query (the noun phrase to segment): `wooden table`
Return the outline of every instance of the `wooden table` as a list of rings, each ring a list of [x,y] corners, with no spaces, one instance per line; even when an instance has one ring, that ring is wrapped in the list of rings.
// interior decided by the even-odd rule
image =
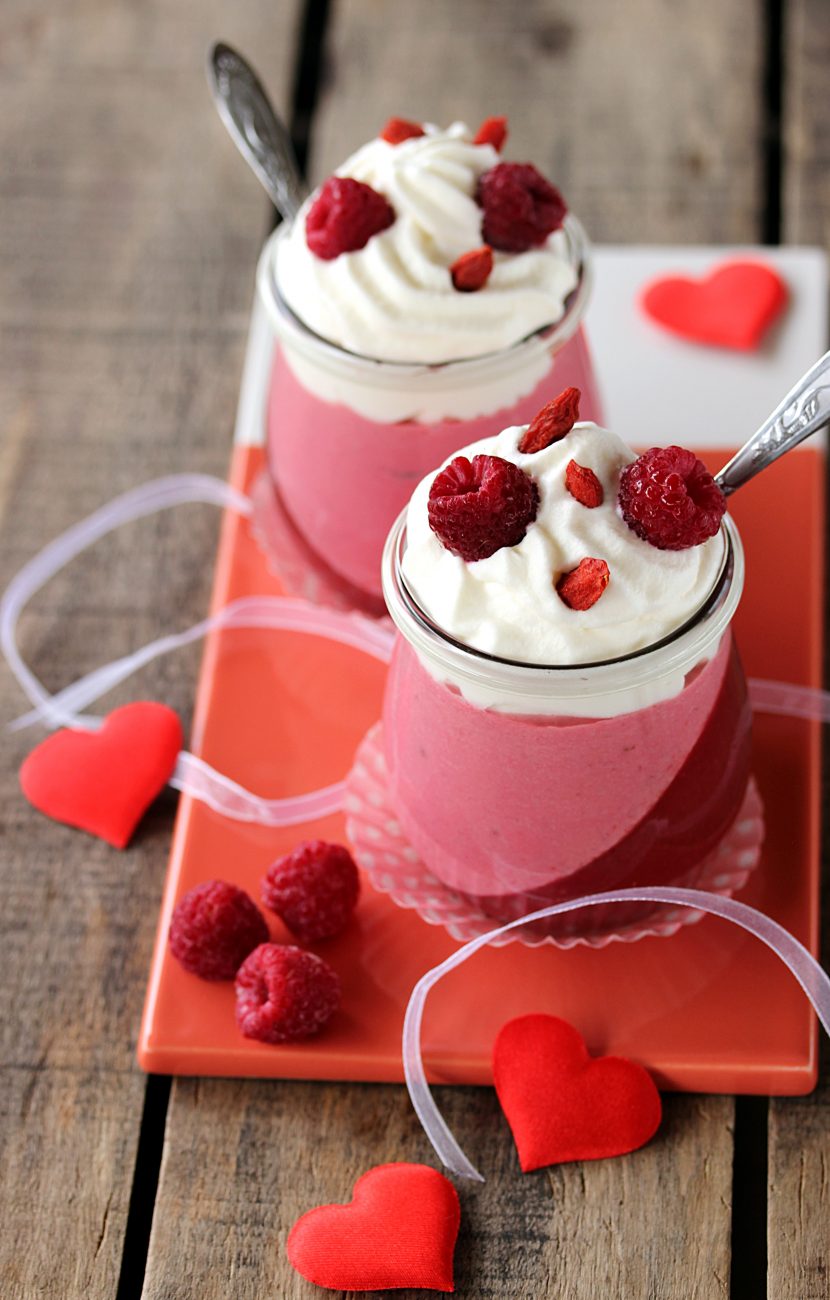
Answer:
[[[7,0],[0,16],[0,358],[1,583],[54,534],[128,486],[183,468],[225,473],[258,247],[271,219],[264,198],[231,147],[209,104],[201,63],[209,40],[222,36],[251,54],[291,123],[313,178],[320,178],[393,113],[445,122],[508,112],[517,149],[556,179],[596,240],[646,242],[830,242],[830,23],[825,0],[557,0],[452,0],[281,0],[143,0]],[[321,1295],[289,1269],[284,1235],[298,1213],[319,1202],[346,1199],[354,1176],[383,1159],[432,1159],[402,1087],[144,1078],[133,1057],[175,803],[171,796],[157,803],[127,854],[38,818],[17,793],[16,771],[33,736],[7,736],[2,774],[0,1289],[6,1300],[279,1298]],[[826,1084],[799,1101],[670,1095],[659,1138],[634,1157],[520,1176],[490,1089],[444,1089],[439,1098],[450,1123],[493,1175],[482,1190],[461,1187],[464,1220],[456,1259],[459,1297],[743,1297],[803,1300],[829,1296],[830,1092]],[[34,602],[22,625],[25,655],[52,688],[162,631],[196,620],[206,608],[217,529],[216,513],[193,507],[126,529],[86,555]],[[199,650],[156,662],[141,680],[141,690],[189,715]],[[20,710],[18,687],[2,673],[2,718]]]

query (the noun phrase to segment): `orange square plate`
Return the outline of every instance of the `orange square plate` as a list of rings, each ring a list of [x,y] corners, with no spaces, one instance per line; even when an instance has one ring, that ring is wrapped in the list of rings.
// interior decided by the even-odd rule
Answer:
[[[779,961],[753,938],[724,922],[708,918],[672,936],[593,949],[525,948],[518,944],[482,951],[430,994],[423,1030],[424,1057],[434,1081],[489,1083],[491,1046],[498,1027],[509,1018],[530,1010],[557,1013],[580,1027],[593,1050],[630,1056],[650,1067],[661,1087],[699,1091],[792,1094],[809,1091],[816,1080],[816,1026],[803,994]],[[193,885],[215,876],[238,883],[258,899],[258,882],[272,860],[306,837],[343,838],[341,815],[298,827],[274,830],[226,820],[184,795],[179,808],[139,1046],[139,1062],[149,1071],[189,1074],[395,1081],[401,1079],[400,1038],[404,1009],[416,979],[458,946],[450,937],[366,886],[354,926],[321,950],[343,978],[343,1008],[323,1034],[298,1046],[271,1047],[246,1040],[235,1029],[233,985],[207,983],[185,973],[167,953],[166,935],[175,901]],[[200,677],[192,749],[226,774],[268,798],[296,794],[342,778],[364,733],[379,715],[385,669],[356,650],[300,633],[235,630],[210,637]],[[736,632],[749,675],[817,685],[821,682],[824,515],[824,455],[818,447],[793,453],[742,490],[733,504],[748,556],[748,577]],[[757,716],[753,761],[766,811],[767,835],[761,865],[742,895],[817,952],[820,729],[816,723]],[[244,519],[228,515],[223,522],[213,608],[242,595],[281,591]],[[234,453],[230,481],[247,489],[264,463],[261,448],[238,446]],[[721,466],[730,452],[714,449],[704,453],[713,468]],[[287,940],[280,922],[272,918],[273,938]]]

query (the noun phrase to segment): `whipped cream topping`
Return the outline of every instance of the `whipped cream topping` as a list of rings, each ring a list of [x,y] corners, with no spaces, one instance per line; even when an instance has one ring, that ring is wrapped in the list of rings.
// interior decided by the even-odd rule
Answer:
[[[535,478],[540,496],[537,517],[518,546],[502,548],[486,559],[468,563],[447,550],[429,526],[427,507],[433,472],[417,486],[408,509],[403,575],[413,596],[439,627],[457,641],[496,656],[529,664],[576,665],[615,659],[654,644],[687,622],[709,595],[720,573],[725,546],[720,533],[703,544],[679,551],[662,551],[639,538],[622,519],[616,504],[620,470],[636,456],[616,434],[590,423],[579,423],[562,439],[541,451],[526,455],[517,450],[524,428],[511,428],[462,450],[461,456],[494,455],[513,462]],[[611,580],[602,595],[587,611],[571,610],[556,593],[555,582],[587,556],[607,561]],[[581,505],[565,488],[565,470],[570,459],[593,470],[604,488],[604,504],[591,509]]]
[[[473,145],[471,130],[458,122],[445,130],[426,123],[425,135],[392,145],[378,137],[359,149],[336,173],[367,183],[389,200],[396,212],[396,221],[359,250],[326,261],[315,256],[305,242],[305,216],[315,196],[309,198],[290,230],[272,245],[278,283],[288,305],[314,332],[345,349],[380,360],[432,364],[486,355],[509,347],[562,317],[567,297],[577,284],[577,271],[568,261],[566,237],[556,230],[542,246],[520,253],[495,252],[495,265],[486,286],[471,294],[453,288],[449,267],[462,254],[482,245],[482,213],[474,197],[478,177],[501,160],[492,145]]]

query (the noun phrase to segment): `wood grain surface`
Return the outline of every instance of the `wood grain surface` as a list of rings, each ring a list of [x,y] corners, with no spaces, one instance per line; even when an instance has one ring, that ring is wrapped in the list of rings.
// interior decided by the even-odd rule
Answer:
[[[606,242],[753,242],[759,237],[763,201],[760,145],[763,122],[761,97],[763,5],[757,0],[701,0],[693,6],[653,0],[558,0],[526,0],[518,7],[492,0],[426,0],[417,4],[386,5],[375,0],[340,0],[334,9],[323,94],[315,130],[312,174],[319,179],[377,131],[390,113],[447,124],[456,118],[474,123],[493,113],[507,113],[512,126],[511,157],[533,160],[560,188],[595,240]]]
[[[258,245],[267,222],[267,203],[232,148],[210,107],[202,66],[208,42],[219,30],[263,56],[277,97],[288,96],[296,43],[297,6],[248,2],[233,18],[218,0],[159,0],[138,6],[106,0],[15,0],[0,13],[0,429],[0,584],[59,530],[123,490],[155,475],[185,468],[225,473]],[[173,798],[154,808],[128,854],[40,819],[18,795],[16,771],[33,738],[31,732],[4,740],[0,1012],[4,1085],[0,1094],[0,1292],[6,1300],[116,1296],[146,1083],[135,1065],[134,1050],[169,840]],[[51,688],[175,625],[185,626],[206,610],[218,521],[215,511],[192,508],[130,528],[97,547],[52,584],[22,620],[25,656]],[[139,687],[188,715],[198,658],[181,654],[145,673]],[[25,700],[7,673],[0,675],[0,707],[4,721],[19,713]]]
[[[783,7],[782,54],[770,40],[772,6],[757,0],[627,0],[527,0],[519,7],[487,0],[353,0],[228,4],[217,0],[8,0],[0,15],[0,584],[55,533],[130,485],[180,468],[225,472],[258,246],[268,220],[266,205],[210,109],[201,63],[209,40],[221,35],[251,55],[281,107],[310,122],[312,174],[319,179],[394,113],[441,121],[509,113],[515,155],[534,159],[555,179],[598,241],[754,242],[769,232],[772,211],[788,241],[830,239],[828,29],[825,0],[789,0]],[[283,1242],[295,1217],[315,1204],[348,1199],[358,1173],[384,1159],[433,1159],[401,1087],[202,1080],[174,1081],[168,1111],[154,1118],[164,1145],[158,1188],[137,1157],[146,1089],[133,1055],[175,803],[162,799],[125,855],[40,819],[18,796],[15,770],[32,742],[29,734],[7,739],[2,776],[0,1003],[0,1290],[5,1300],[59,1299],[234,1300],[321,1295],[287,1265]],[[757,1269],[734,1269],[730,1238],[763,1264],[763,1194],[746,1220],[732,1214],[735,1102],[729,1098],[668,1097],[665,1123],[653,1145],[625,1160],[570,1166],[523,1177],[492,1091],[460,1087],[438,1093],[447,1119],[489,1177],[483,1188],[462,1187],[463,1222],[456,1262],[459,1298],[760,1298]],[[101,661],[205,612],[218,520],[207,508],[190,507],[120,532],[77,563],[34,602],[21,627],[27,658],[53,689]],[[825,1087],[810,1099],[769,1104],[769,1300],[829,1297],[827,1224],[830,1124]],[[126,691],[160,697],[189,716],[198,650],[159,661]],[[126,1232],[156,1198],[149,1247],[137,1237],[121,1266]],[[14,717],[23,699],[7,673],[0,675],[2,718]],[[313,106],[315,40],[326,21],[320,104]],[[770,118],[769,78],[783,85],[783,119]],[[783,153],[769,146],[780,127]]]

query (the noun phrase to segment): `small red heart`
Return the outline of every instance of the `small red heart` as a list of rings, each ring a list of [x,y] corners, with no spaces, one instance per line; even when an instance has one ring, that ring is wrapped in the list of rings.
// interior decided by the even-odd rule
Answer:
[[[729,261],[721,264],[700,281],[684,277],[660,278],[646,288],[642,297],[643,309],[657,322],[672,331],[694,341],[741,350],[751,350],[758,346],[764,334],[786,303],[788,295],[787,285],[771,267],[755,262]]]
[[[163,704],[147,701],[128,704],[110,713],[97,733],[66,728],[51,735],[31,752],[20,768],[20,782],[24,795],[35,808],[56,820],[98,836],[117,848],[125,848],[145,810],[167,783],[182,745],[182,729],[177,713]]]
[[[534,1014],[511,1020],[499,1031],[494,1048],[494,1080],[498,1098],[514,1136],[523,1172],[557,1163],[614,1156],[630,1152],[646,1143],[655,1134],[661,1119],[660,1093],[644,1067],[620,1057],[591,1058],[581,1034],[565,1021],[548,1015]]]
[[[435,1169],[424,1165],[401,1162],[376,1166],[356,1180],[351,1203],[321,1206],[303,1214],[290,1231],[286,1249],[292,1266],[310,1282],[335,1290],[367,1291],[411,1287],[453,1292],[453,1254],[460,1221],[460,1208],[457,1194],[451,1183]]]

